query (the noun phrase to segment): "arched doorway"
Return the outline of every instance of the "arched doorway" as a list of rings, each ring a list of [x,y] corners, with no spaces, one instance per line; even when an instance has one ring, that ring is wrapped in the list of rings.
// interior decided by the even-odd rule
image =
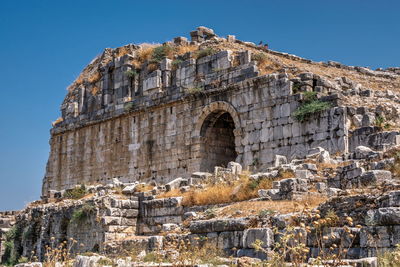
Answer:
[[[226,167],[229,161],[236,161],[237,154],[235,147],[235,137],[234,133],[235,127],[235,123],[230,113],[224,110],[217,110],[210,113],[205,119],[201,127],[200,134],[202,138],[201,145],[201,154],[200,171],[213,172],[215,166],[221,166]]]

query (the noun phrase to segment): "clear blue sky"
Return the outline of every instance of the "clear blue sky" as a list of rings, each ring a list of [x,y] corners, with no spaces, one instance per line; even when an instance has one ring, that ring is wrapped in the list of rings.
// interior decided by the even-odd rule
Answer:
[[[39,198],[42,180],[49,151],[49,131],[52,121],[59,117],[59,107],[66,92],[65,88],[71,83],[85,65],[106,47],[116,47],[129,43],[152,42],[163,42],[178,36],[188,36],[190,31],[201,25],[211,27],[220,35],[234,34],[240,39],[257,43],[261,40],[269,42],[271,49],[291,53],[318,61],[333,60],[352,65],[375,67],[400,66],[400,1],[379,0],[291,1],[235,1],[208,0],[198,1],[160,1],[156,0],[138,1],[109,0],[73,1],[39,0],[35,1],[1,0],[0,5],[0,197],[0,210],[20,209],[28,202]]]

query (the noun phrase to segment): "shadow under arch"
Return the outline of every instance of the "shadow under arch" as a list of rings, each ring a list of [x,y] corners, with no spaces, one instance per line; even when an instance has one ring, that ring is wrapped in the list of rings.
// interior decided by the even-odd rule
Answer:
[[[213,172],[215,166],[219,166],[226,167],[230,161],[236,161],[238,154],[236,144],[240,143],[241,133],[240,120],[235,109],[228,102],[217,101],[219,102],[214,102],[204,108],[197,122],[195,132],[195,136],[199,137],[200,147],[199,155],[200,159],[199,164],[199,171]]]

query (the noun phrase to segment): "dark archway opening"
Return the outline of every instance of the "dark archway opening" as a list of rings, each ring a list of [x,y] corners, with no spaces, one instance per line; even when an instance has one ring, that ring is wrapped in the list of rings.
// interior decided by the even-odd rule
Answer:
[[[215,166],[219,166],[226,167],[230,161],[235,161],[237,156],[235,148],[235,138],[234,134],[235,124],[231,115],[225,111],[217,111],[210,114],[205,120],[202,126],[200,134],[203,138],[201,148],[201,156],[200,171],[213,172]]]

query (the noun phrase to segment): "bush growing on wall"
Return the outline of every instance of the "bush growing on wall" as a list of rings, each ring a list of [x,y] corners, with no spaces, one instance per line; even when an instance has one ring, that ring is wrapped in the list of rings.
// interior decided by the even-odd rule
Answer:
[[[313,114],[317,114],[322,112],[330,108],[332,106],[328,103],[320,100],[316,98],[316,92],[305,92],[304,95],[304,102],[295,110],[293,114],[295,117],[299,122],[303,122],[309,119]]]
[[[96,209],[95,206],[94,206],[90,204],[85,204],[80,208],[74,211],[71,218],[71,223],[81,223],[85,221],[90,215],[90,214],[94,213]]]

